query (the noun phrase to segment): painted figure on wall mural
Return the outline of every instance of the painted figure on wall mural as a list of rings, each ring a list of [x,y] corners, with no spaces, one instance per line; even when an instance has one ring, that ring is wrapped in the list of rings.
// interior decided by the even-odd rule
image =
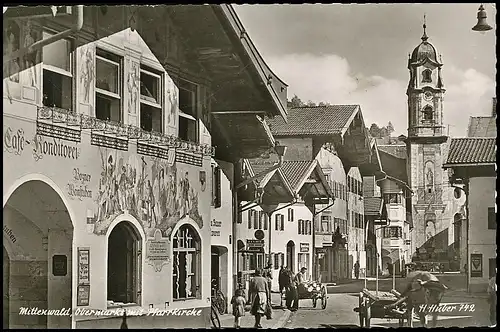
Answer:
[[[166,161],[159,159],[153,159],[146,161],[146,157],[141,157],[139,161],[136,155],[129,156],[127,164],[122,158],[101,152],[102,171],[99,186],[99,192],[96,201],[98,210],[95,230],[96,234],[104,234],[111,221],[119,214],[128,212],[140,222],[150,237],[156,229],[160,229],[164,236],[168,236],[178,221],[188,214],[202,229],[203,221],[198,209],[198,194],[191,184],[188,172],[184,172],[182,177],[178,179],[176,166],[169,166]],[[139,162],[141,169],[138,173]]]
[[[137,63],[130,61],[130,69],[129,74],[127,80],[127,85],[129,94],[128,103],[128,111],[131,115],[136,113],[136,106],[139,90],[138,86],[140,79],[138,72],[139,70]]]
[[[39,54],[39,51],[34,51],[29,53],[24,56],[23,63],[24,67],[28,71],[29,83],[32,87],[36,86],[37,80],[35,66],[37,62]],[[28,47],[35,43],[38,39],[38,36],[30,21],[27,21],[25,26],[24,41],[24,47]]]
[[[82,75],[80,79],[83,85],[84,93],[84,101],[88,103],[90,94],[91,86],[93,84],[94,76],[94,61],[92,53],[92,49],[88,47],[83,47],[80,52],[82,61],[81,70]]]
[[[20,29],[18,24],[14,21],[10,21],[4,35],[4,56],[9,55],[16,51],[20,49]],[[19,59],[17,58],[5,64],[4,69],[4,78],[9,77],[9,81],[19,83],[19,74],[20,70]],[[8,83],[7,86],[8,89]]]
[[[175,88],[174,87],[170,87],[167,92],[168,95],[168,99],[170,103],[170,112],[167,113],[167,121],[169,125],[175,126],[175,116],[178,105],[177,97]],[[170,83],[173,85],[173,82]]]

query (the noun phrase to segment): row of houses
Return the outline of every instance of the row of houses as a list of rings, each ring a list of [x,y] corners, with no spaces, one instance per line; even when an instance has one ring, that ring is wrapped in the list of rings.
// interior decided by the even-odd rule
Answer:
[[[359,105],[287,108],[287,86],[265,63],[230,5],[198,5],[194,6],[65,6],[9,7],[4,13],[4,151],[3,191],[4,235],[4,327],[59,328],[88,328],[119,327],[123,309],[129,311],[128,327],[210,327],[210,304],[214,289],[220,289],[228,300],[238,285],[244,286],[256,268],[272,265],[273,289],[277,289],[277,274],[282,265],[296,271],[306,266],[311,277],[326,283],[354,277],[354,263],[359,260],[361,277],[373,275],[390,262],[398,272],[412,257],[412,192],[404,154],[393,146],[382,147],[368,134]],[[20,316],[22,308],[79,310],[71,316]],[[148,310],[186,310],[200,310],[196,316],[147,315]]]

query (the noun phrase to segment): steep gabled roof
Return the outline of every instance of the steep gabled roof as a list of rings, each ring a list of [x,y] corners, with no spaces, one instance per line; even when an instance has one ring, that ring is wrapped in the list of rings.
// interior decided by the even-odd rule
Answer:
[[[450,166],[457,165],[488,165],[496,163],[496,138],[492,137],[487,138],[479,137],[469,137],[467,138],[455,138],[451,139],[449,151],[446,165]]]
[[[382,151],[395,157],[401,159],[407,159],[407,152],[406,145],[398,144],[384,145],[380,145],[379,143],[378,147],[379,151]]]
[[[360,109],[359,105],[330,105],[328,106],[300,107],[290,108],[288,111],[288,120],[287,124],[283,119],[276,117],[267,121],[274,136],[281,136],[304,135],[312,136],[329,135],[343,135],[349,126],[353,119]]]

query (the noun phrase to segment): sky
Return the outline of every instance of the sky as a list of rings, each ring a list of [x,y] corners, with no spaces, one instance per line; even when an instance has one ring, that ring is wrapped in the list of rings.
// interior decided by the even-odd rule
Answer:
[[[367,128],[374,122],[383,127],[390,121],[395,129],[394,135],[407,134],[407,101],[406,90],[409,78],[407,66],[408,56],[421,41],[423,18],[425,13],[428,39],[442,56],[442,74],[446,91],[443,104],[445,126],[452,137],[465,137],[470,116],[490,116],[492,107],[492,99],[496,90],[496,32],[495,20],[496,10],[493,4],[484,3],[488,17],[487,22],[494,28],[483,35],[470,29],[477,23],[478,4],[315,4],[233,5],[247,32],[266,62],[279,78],[288,84],[288,100],[296,94],[302,101],[327,102],[334,104],[360,104]]]

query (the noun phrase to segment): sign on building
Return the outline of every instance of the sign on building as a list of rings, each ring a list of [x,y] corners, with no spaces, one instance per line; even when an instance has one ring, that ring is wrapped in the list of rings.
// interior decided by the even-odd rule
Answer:
[[[221,236],[221,234],[222,222],[218,220],[214,219],[211,222],[211,236],[217,237]]]
[[[309,243],[300,243],[300,252],[309,252]]]
[[[151,239],[146,242],[146,258],[154,267],[156,272],[160,272],[163,266],[170,260],[169,249],[170,245],[168,240],[163,238],[160,230],[156,230],[154,239]]]
[[[262,252],[264,247],[264,240],[252,239],[247,239],[247,250],[249,251]]]

